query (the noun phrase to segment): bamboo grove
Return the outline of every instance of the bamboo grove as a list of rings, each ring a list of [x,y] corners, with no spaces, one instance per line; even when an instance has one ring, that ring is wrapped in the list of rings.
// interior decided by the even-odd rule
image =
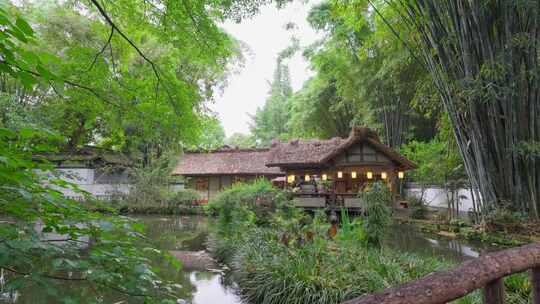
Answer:
[[[474,189],[478,189],[477,196],[482,198],[477,210],[484,216],[498,208],[507,208],[525,213],[534,219],[539,219],[540,197],[540,82],[539,75],[540,1],[505,1],[449,0],[432,1],[416,0],[412,1],[398,1],[396,7],[412,33],[417,33],[412,37],[420,46],[421,58],[433,79],[443,104],[450,117],[454,133],[463,158],[467,174]]]

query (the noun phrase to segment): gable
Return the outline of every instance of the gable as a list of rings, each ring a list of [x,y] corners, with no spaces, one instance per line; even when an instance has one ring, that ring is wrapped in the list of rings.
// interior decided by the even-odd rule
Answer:
[[[385,155],[373,148],[372,146],[365,142],[357,143],[346,149],[336,156],[334,159],[336,165],[349,165],[369,163],[370,164],[392,164],[392,161]]]

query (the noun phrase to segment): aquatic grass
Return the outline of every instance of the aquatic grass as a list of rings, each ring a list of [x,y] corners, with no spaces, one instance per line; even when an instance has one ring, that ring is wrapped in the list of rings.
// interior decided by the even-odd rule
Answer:
[[[422,276],[432,271],[445,268],[448,264],[432,259],[423,259],[407,254],[400,254],[384,249],[369,248],[355,242],[335,242],[317,237],[312,243],[296,246],[288,247],[280,243],[270,229],[257,229],[249,232],[234,256],[232,266],[234,277],[241,289],[243,296],[247,302],[264,304],[283,303],[316,303],[321,304],[338,303],[342,301],[399,284]]]
[[[425,257],[396,251],[380,245],[380,239],[385,232],[389,214],[385,204],[384,196],[373,191],[373,201],[366,218],[351,220],[343,210],[342,226],[335,238],[328,238],[327,233],[329,226],[325,212],[317,212],[312,218],[287,206],[286,201],[270,202],[262,200],[267,206],[276,206],[261,213],[256,203],[248,201],[262,197],[282,199],[282,195],[265,195],[276,191],[262,184],[254,188],[265,191],[253,191],[249,185],[238,186],[215,204],[220,219],[210,235],[208,246],[213,255],[232,269],[231,277],[237,284],[246,303],[269,304],[333,304],[398,285],[424,276],[432,272],[447,269],[453,266],[452,262],[436,257]],[[508,303],[519,304],[526,303],[528,291],[522,277],[511,276],[508,280]],[[481,303],[481,292],[477,291],[454,303]],[[243,201],[230,203],[235,198],[241,197]],[[369,231],[377,235],[368,239]]]

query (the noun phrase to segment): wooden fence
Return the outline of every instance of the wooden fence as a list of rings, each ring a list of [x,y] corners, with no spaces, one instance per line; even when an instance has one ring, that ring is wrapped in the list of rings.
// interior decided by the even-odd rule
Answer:
[[[442,304],[458,299],[478,289],[483,288],[483,295],[484,303],[491,304],[499,304],[504,303],[504,277],[513,274],[529,270],[532,290],[533,304],[540,304],[540,242],[524,246],[505,250],[485,255],[475,259],[467,261],[455,268],[430,274],[424,277],[397,287],[387,289],[381,292],[367,295],[344,302],[341,304]]]

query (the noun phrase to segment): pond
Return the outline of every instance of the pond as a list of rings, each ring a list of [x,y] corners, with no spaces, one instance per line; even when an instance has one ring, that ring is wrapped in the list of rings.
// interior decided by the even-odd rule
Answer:
[[[435,235],[421,233],[411,226],[402,224],[392,226],[389,234],[383,245],[402,252],[414,253],[423,256],[433,256],[458,261],[476,257],[483,252],[495,249],[480,243],[468,242],[453,240]],[[199,216],[137,216],[137,218],[147,225],[147,237],[161,250],[175,250],[198,251],[205,250],[210,218]],[[242,304],[241,300],[237,293],[237,288],[225,273],[219,270],[211,271],[163,269],[163,275],[168,279],[181,285],[181,297],[186,301],[178,303],[203,304]],[[43,292],[39,290],[34,289],[30,290],[23,290],[15,303],[19,304],[42,303],[46,304],[57,303],[42,296]],[[66,292],[71,293],[85,292],[78,287],[66,285]],[[0,303],[9,303],[2,301],[0,296]]]
[[[462,261],[466,259],[477,257],[483,252],[493,250],[494,248],[481,243],[458,241],[434,235],[422,233],[410,225],[396,224],[391,227],[390,232],[383,245],[404,252],[413,253],[423,256],[435,256],[456,261]],[[206,238],[208,234],[208,224],[211,218],[193,216],[181,217],[147,216],[138,218],[147,224],[149,237],[154,240],[161,249],[176,250],[204,250]],[[224,274],[207,272],[183,270],[183,282],[189,282],[191,289],[186,290],[185,297],[188,303],[196,304],[233,303],[242,303],[241,299],[236,295],[236,289],[234,283],[230,282]]]

